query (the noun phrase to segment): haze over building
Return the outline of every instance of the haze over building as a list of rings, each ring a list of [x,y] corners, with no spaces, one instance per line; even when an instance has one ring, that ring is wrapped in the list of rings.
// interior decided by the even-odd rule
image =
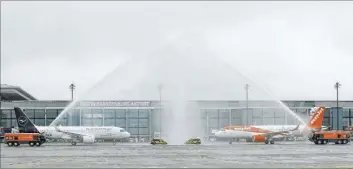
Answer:
[[[160,112],[158,100],[119,100],[113,101],[91,100],[89,101],[80,101],[72,111],[69,111],[68,115],[63,117],[58,123],[62,125],[85,126],[116,126],[125,128],[134,137],[145,138],[149,139],[154,137],[155,132],[160,132],[160,123],[159,114]],[[278,125],[285,124],[298,124],[298,121],[287,113],[282,108],[270,101],[249,101],[248,117],[246,114],[246,101],[228,100],[230,101],[204,101],[200,100],[198,101],[190,102],[190,105],[197,104],[200,110],[194,113],[200,113],[200,116],[204,133],[200,133],[200,135],[212,137],[214,131],[228,125],[249,125],[254,124],[258,125],[267,124],[274,124]],[[20,106],[36,125],[50,125],[62,110],[72,102],[68,100],[38,100],[22,89],[18,86],[5,85],[1,85],[1,121],[0,126],[5,127],[17,126],[13,106]],[[341,130],[345,126],[351,126],[353,121],[353,101],[340,101],[339,105],[338,122],[337,117],[336,108],[326,109],[323,125],[330,126],[334,129],[337,128],[337,121]],[[288,100],[283,102],[292,110],[304,119],[308,119],[310,108],[318,106],[336,107],[336,101],[332,100],[316,101],[292,101]],[[332,112],[332,118],[329,118]]]

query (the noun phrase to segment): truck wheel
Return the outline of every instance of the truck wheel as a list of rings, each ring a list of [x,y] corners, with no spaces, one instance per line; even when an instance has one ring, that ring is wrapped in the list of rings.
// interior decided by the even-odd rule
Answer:
[[[36,142],[35,144],[38,148],[41,144],[40,142]]]
[[[9,147],[12,147],[13,145],[13,143],[11,142],[9,142],[7,143]]]
[[[327,140],[323,140],[323,144],[327,144],[329,142]]]
[[[274,141],[272,140],[271,139],[270,144],[274,144]]]
[[[34,142],[29,142],[29,144],[32,148],[35,144]]]
[[[17,147],[18,146],[19,146],[18,142],[14,142],[13,145]]]
[[[339,144],[343,144],[343,140],[339,140]]]
[[[343,140],[343,144],[347,144],[347,140]]]

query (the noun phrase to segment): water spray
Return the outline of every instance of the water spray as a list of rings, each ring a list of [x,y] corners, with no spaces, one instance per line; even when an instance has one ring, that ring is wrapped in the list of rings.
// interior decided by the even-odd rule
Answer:
[[[121,68],[123,64],[119,64],[115,69],[109,72],[101,78],[98,82],[94,84],[90,87],[83,93],[81,97],[86,96],[89,92],[90,91],[95,88],[100,84],[104,81],[103,80],[110,76],[116,71]],[[80,97],[78,96],[76,96],[76,100],[75,98],[68,106],[67,105],[64,109],[52,122],[49,126],[55,126],[56,124],[64,114],[67,114],[65,113],[76,105],[76,104],[80,99]],[[126,60],[125,62],[127,62]]]
[[[280,100],[276,97],[267,89],[263,86],[261,86],[252,78],[251,77],[251,76],[244,73],[244,71],[241,71],[231,65],[227,63],[223,63],[229,66],[233,69],[234,69],[243,76],[247,78],[249,80],[255,84],[263,90],[268,94],[278,103],[287,111],[301,123],[305,126],[307,125],[305,121],[294,112]]]

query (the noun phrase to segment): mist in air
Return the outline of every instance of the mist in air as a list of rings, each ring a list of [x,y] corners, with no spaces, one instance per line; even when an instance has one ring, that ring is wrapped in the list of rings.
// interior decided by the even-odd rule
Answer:
[[[29,91],[40,98],[66,98],[67,87],[67,79],[78,79],[77,92],[84,88],[89,90],[77,96],[77,100],[66,108],[62,114],[68,112],[83,100],[158,100],[162,95],[163,136],[179,138],[178,143],[186,137],[201,136],[205,127],[201,122],[200,106],[193,100],[245,100],[244,84],[250,84],[249,100],[268,100],[264,102],[250,102],[249,107],[267,108],[267,112],[279,111],[268,107],[283,109],[285,115],[298,119],[278,98],[301,99],[313,100],[334,98],[335,94],[331,82],[341,79],[346,86],[350,86],[349,76],[352,51],[347,37],[352,37],[351,31],[352,25],[348,22],[351,11],[347,8],[347,4],[336,5],[326,4],[310,4],[265,3],[255,5],[251,3],[191,4],[146,4],[87,4],[83,7],[79,4],[62,5],[50,4],[20,6],[8,3],[1,20],[7,23],[4,28],[4,39],[6,51],[1,71],[6,72],[4,81],[29,87]],[[111,69],[123,54],[128,56],[124,62],[107,74],[99,74]],[[43,91],[33,79],[39,77],[48,79],[40,82],[47,92]],[[264,112],[250,112],[254,117],[272,117]],[[342,87],[342,99],[350,94],[349,87]],[[246,105],[235,106],[240,114]],[[244,69],[258,79],[244,75]],[[198,31],[178,31],[169,33],[173,30],[188,30],[192,28]],[[327,68],[340,64],[334,71]],[[235,108],[222,102],[224,108]],[[317,79],[326,79],[318,86]],[[27,71],[18,73],[18,67]],[[96,9],[97,14],[92,14],[92,9]],[[275,117],[272,124],[278,124]],[[157,88],[162,85],[161,93]],[[248,124],[259,124],[255,121]],[[172,35],[166,40],[167,35]]]
[[[251,88],[250,93],[250,100],[267,100],[266,105],[250,105],[255,106],[282,108],[286,111],[284,106],[267,92],[236,69],[225,62],[218,56],[216,52],[210,50],[207,41],[203,39],[202,35],[194,32],[188,32],[186,33],[178,34],[169,39],[166,43],[155,50],[155,51],[144,56],[133,56],[113,71],[104,77],[100,82],[96,84],[76,101],[68,107],[65,112],[75,107],[75,104],[83,100],[158,100],[162,97],[162,137],[167,139],[170,144],[183,144],[189,137],[203,137],[206,132],[204,121],[201,116],[200,107],[195,101],[200,100],[245,100],[245,84],[250,84]]]

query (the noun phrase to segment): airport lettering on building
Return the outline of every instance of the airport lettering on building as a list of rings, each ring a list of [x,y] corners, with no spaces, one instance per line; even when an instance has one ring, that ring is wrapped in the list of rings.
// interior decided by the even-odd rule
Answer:
[[[91,107],[149,107],[151,106],[151,102],[149,101],[99,101],[95,102],[92,102],[88,105]]]

